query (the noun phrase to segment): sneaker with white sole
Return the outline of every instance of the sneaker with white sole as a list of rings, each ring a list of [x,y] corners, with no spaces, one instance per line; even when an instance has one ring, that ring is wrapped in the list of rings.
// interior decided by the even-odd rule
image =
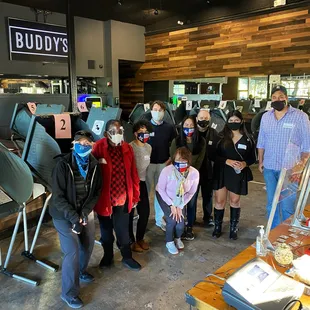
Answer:
[[[170,242],[167,242],[166,245],[167,250],[168,248],[169,253],[173,255],[177,255],[179,252],[174,242],[174,241]]]
[[[178,250],[183,250],[184,248],[184,244],[181,240],[181,238],[176,238],[175,240],[175,244]]]

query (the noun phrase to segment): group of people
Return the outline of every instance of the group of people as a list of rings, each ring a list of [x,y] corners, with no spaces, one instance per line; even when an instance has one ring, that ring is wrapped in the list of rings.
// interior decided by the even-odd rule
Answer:
[[[221,237],[225,206],[228,200],[230,207],[230,239],[237,240],[240,215],[240,196],[248,194],[248,182],[254,179],[250,167],[257,160],[255,143],[247,131],[242,114],[236,110],[228,114],[224,130],[219,134],[211,127],[209,110],[201,109],[197,116],[186,116],[177,132],[174,126],[164,121],[166,106],[162,101],[154,101],[151,106],[152,121],[140,120],[133,125],[135,140],[129,144],[124,141],[124,130],[120,121],[111,119],[107,124],[104,138],[94,143],[91,133],[84,131],[77,132],[73,142],[72,153],[59,156],[59,160],[53,171],[53,191],[50,207],[50,213],[59,236],[61,248],[64,254],[62,270],[62,298],[71,308],[79,308],[84,305],[79,296],[79,282],[92,282],[95,278],[86,271],[93,249],[95,238],[94,212],[96,213],[100,224],[101,242],[104,254],[99,266],[103,268],[113,265],[114,249],[114,232],[124,266],[133,270],[140,270],[141,266],[132,256],[132,251],[142,253],[151,247],[145,238],[150,212],[150,194],[154,192],[155,224],[166,233],[166,247],[170,254],[178,254],[184,247],[183,239],[189,241],[195,238],[193,228],[196,218],[198,195],[201,188],[203,219],[206,227],[214,227],[212,235],[217,238]],[[303,132],[307,129],[307,138],[299,137],[296,143],[302,146],[303,160],[310,151],[309,134],[309,123],[303,113],[289,106],[287,96],[281,101],[282,88],[272,90],[273,110],[264,114],[258,143],[259,153],[259,167],[266,179],[268,202],[269,207],[275,189],[279,166],[272,166],[272,153],[278,150],[275,144],[280,141],[269,142],[273,134],[278,134],[281,122],[296,121]],[[139,215],[135,235],[133,225],[135,212]],[[285,208],[288,215],[292,213],[292,208]],[[276,123],[269,128],[270,121]],[[213,192],[215,204],[213,209]]]

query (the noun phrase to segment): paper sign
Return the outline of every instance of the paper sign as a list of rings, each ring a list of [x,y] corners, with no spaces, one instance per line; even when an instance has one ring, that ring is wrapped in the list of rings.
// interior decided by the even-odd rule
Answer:
[[[71,121],[70,114],[60,114],[56,115],[55,113],[54,117],[55,121],[55,138],[58,139],[69,139],[72,137],[71,134]]]
[[[28,102],[27,104],[28,108],[32,114],[35,114],[36,110],[36,104],[32,102]]]
[[[271,105],[271,101],[268,101],[266,107],[266,109],[264,110],[268,111],[272,109]]]
[[[85,102],[77,102],[77,106],[79,111],[82,112],[88,112],[88,110]]]
[[[100,120],[96,120],[94,123],[92,130],[96,135],[101,135],[101,134],[103,130],[104,125],[104,121]]]
[[[182,97],[181,100],[183,101],[187,101],[187,97]]]
[[[192,101],[186,101],[186,110],[188,111],[192,110]]]
[[[149,110],[150,110],[150,104],[146,103],[145,105],[144,103],[144,110],[145,112]]]
[[[256,99],[254,103],[254,107],[256,108],[260,108],[260,100]]]
[[[212,122],[211,128],[216,129],[217,128],[217,124],[213,123]]]
[[[220,101],[219,108],[221,109],[225,109],[227,105],[227,101]]]
[[[243,106],[237,106],[236,109],[237,110],[242,113],[243,109]]]
[[[101,102],[99,101],[97,102],[92,102],[92,107],[99,108],[101,107]]]

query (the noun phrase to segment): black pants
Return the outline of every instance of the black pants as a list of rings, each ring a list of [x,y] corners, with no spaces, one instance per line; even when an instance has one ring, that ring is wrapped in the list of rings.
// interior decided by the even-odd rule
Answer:
[[[99,223],[100,224],[101,238],[100,240],[104,250],[104,257],[107,262],[113,259],[113,246],[115,238],[114,239],[113,231],[114,229],[116,236],[118,245],[120,249],[122,255],[124,259],[132,258],[131,247],[130,249],[129,226],[129,217],[128,208],[127,203],[126,205],[113,207],[113,214],[110,216],[102,216],[98,215]]]
[[[136,237],[136,241],[140,241],[144,239],[144,237],[146,230],[150,213],[150,207],[147,188],[146,183],[145,181],[140,181],[140,200],[136,208],[139,218],[137,224]],[[134,232],[133,231],[133,227],[134,209],[131,210],[129,221],[129,234],[131,241],[131,242],[135,242]]]
[[[213,206],[212,202],[213,192],[213,187],[212,180],[208,179],[208,176],[205,176],[201,175],[199,186],[201,187],[202,202],[203,212],[204,216],[203,217],[204,222],[208,222],[211,217],[212,219]]]
[[[156,191],[156,196],[158,200],[160,206],[163,212],[164,212],[166,224],[166,242],[170,242],[174,241],[174,238],[181,238],[182,234],[183,234],[185,225],[184,220],[184,219],[179,223],[171,217],[170,218],[171,211],[170,206],[166,204],[166,202],[161,198],[160,194]],[[185,213],[185,207],[183,210],[183,216]]]
[[[95,239],[95,230],[94,215],[92,211],[88,217],[88,224],[84,226],[82,232],[78,235],[72,232],[72,225],[69,221],[53,219],[53,222],[59,236],[61,248],[64,255],[62,265],[62,296],[66,298],[78,297],[80,289],[79,280],[79,275],[85,271],[87,267],[93,250]]]

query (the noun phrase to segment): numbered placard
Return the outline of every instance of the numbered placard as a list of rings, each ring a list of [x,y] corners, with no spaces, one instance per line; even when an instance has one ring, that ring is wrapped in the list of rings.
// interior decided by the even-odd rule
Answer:
[[[28,102],[27,104],[29,111],[33,114],[37,113],[36,112],[36,103],[32,102]]]
[[[256,99],[254,103],[254,107],[256,108],[260,108],[260,100]]]
[[[189,100],[187,101],[186,102],[186,110],[188,111],[192,110],[193,103],[191,103],[193,102]]]
[[[214,123],[212,123],[211,128],[216,129],[218,125]]]
[[[102,120],[96,120],[94,123],[94,124],[92,128],[92,132],[94,132],[94,134],[99,135],[101,135],[103,131],[104,125],[104,121]]]
[[[55,123],[55,138],[58,139],[68,139],[72,138],[71,133],[71,121],[70,114],[56,114],[54,115]]]
[[[237,110],[242,113],[243,109],[243,106],[237,106],[236,109]]]
[[[268,111],[272,109],[271,104],[273,102],[269,101],[268,100],[266,107],[266,109],[264,110]]]
[[[145,112],[149,110],[150,110],[150,105],[151,104],[148,103],[144,104],[144,110]]]
[[[227,105],[227,101],[220,101],[219,106],[220,109],[225,109]]]
[[[86,105],[86,102],[77,102],[77,105],[78,109],[81,113],[84,112],[88,112],[88,109]]]

